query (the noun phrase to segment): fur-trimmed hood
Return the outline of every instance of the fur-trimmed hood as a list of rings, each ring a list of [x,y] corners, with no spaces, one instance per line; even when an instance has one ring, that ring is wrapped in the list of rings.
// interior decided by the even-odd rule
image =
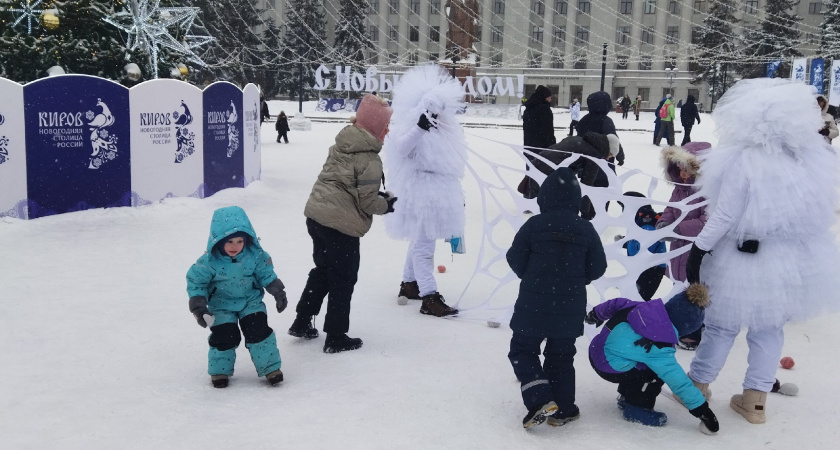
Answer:
[[[692,178],[688,180],[689,184],[693,184],[695,178],[699,172],[700,165],[696,155],[700,152],[709,149],[711,144],[704,142],[691,142],[682,147],[667,147],[661,151],[660,163],[665,173],[667,180],[676,183],[684,183],[680,177],[680,169],[684,168],[693,174]]]

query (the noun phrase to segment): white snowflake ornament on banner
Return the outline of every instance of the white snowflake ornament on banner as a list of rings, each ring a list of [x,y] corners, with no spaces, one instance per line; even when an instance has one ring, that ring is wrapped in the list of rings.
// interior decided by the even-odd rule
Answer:
[[[20,13],[16,20],[12,23],[11,27],[15,27],[25,19],[27,22],[27,34],[31,35],[33,19],[35,23],[39,23],[40,16],[44,11],[44,9],[36,9],[42,2],[42,0],[37,0],[33,2],[30,0],[21,0],[19,8],[9,8],[9,11],[16,13]]]
[[[187,60],[202,66],[206,66],[205,62],[192,50],[215,39],[211,36],[190,35],[190,30],[197,15],[201,9],[196,7],[159,7],[160,0],[131,0],[125,10],[102,19],[128,34],[126,48],[133,50],[139,49],[148,54],[155,79],[158,77],[158,53],[160,48],[165,48],[183,56]],[[183,33],[182,41],[177,40],[169,31],[175,27],[179,28]]]

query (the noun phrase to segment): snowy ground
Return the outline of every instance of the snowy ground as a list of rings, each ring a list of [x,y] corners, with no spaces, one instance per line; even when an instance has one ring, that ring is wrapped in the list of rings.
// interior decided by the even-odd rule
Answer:
[[[667,426],[654,429],[624,422],[615,404],[615,387],[592,372],[586,356],[587,337],[577,340],[577,399],[582,419],[558,429],[543,425],[527,432],[520,427],[524,411],[517,382],[506,358],[511,330],[487,328],[482,321],[463,318],[443,320],[418,314],[419,303],[399,307],[395,301],[407,244],[388,239],[379,219],[362,242],[362,264],[353,302],[350,335],[365,339],[362,350],[329,356],[321,351],[323,338],[304,342],[286,335],[311,262],[311,243],[304,224],[303,206],[334,137],[343,124],[315,123],[311,132],[290,132],[291,144],[275,144],[272,122],[263,125],[263,179],[244,189],[230,189],[206,199],[179,198],[144,207],[93,210],[26,221],[0,218],[0,284],[5,312],[0,320],[1,357],[4,379],[0,387],[0,447],[7,449],[216,448],[501,448],[710,448],[833,448],[838,438],[840,353],[835,342],[837,315],[789,326],[784,354],[796,359],[795,369],[777,374],[782,380],[800,384],[800,397],[771,396],[768,400],[766,425],[750,425],[727,406],[731,394],[740,393],[747,348],[741,335],[714,390],[711,405],[721,423],[721,432],[712,438],[699,433],[697,420],[670,399],[661,398],[657,406],[670,417]],[[207,331],[197,326],[188,311],[184,274],[204,249],[213,209],[234,204],[245,208],[288,291],[292,305],[281,316],[269,310],[269,323],[277,333],[286,381],[276,388],[257,378],[244,346],[240,347],[235,376],[227,390],[212,389],[206,371]],[[446,245],[440,242],[437,259],[450,270],[438,277],[441,292],[452,302],[460,294],[474,269],[476,248],[453,259]],[[628,157],[625,167],[658,174],[658,151],[649,132],[619,131]],[[483,154],[517,165],[517,158],[486,139],[521,144],[521,130],[467,129],[469,145]],[[468,231],[480,229],[479,192],[474,181],[467,179]],[[645,113],[640,122],[613,115],[619,130],[652,129],[653,113]],[[704,114],[702,124],[694,128],[694,140],[714,140],[711,119]],[[558,128],[568,124],[568,112],[555,115]],[[678,358],[685,368],[693,354],[679,350]],[[297,103],[278,102],[288,112],[297,110]],[[667,199],[668,187],[661,186],[654,197]]]

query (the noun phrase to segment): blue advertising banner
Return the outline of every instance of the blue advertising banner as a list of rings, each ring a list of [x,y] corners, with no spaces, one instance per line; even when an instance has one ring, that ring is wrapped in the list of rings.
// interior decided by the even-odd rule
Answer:
[[[245,186],[244,180],[243,117],[243,92],[233,84],[226,82],[219,82],[209,85],[203,92],[204,124],[204,167],[205,197],[209,197],[219,191],[228,188]]]
[[[823,94],[824,70],[824,58],[816,58],[811,60],[810,80],[810,84],[816,88],[818,93]]]
[[[131,206],[129,97],[127,88],[108,80],[84,75],[65,75],[47,78],[30,83],[24,87],[24,116],[26,131],[27,184],[30,219],[61,213],[104,207]]]
[[[772,61],[767,63],[766,73],[766,77],[769,78],[774,78],[775,73],[781,63],[781,60],[775,60],[777,61]]]

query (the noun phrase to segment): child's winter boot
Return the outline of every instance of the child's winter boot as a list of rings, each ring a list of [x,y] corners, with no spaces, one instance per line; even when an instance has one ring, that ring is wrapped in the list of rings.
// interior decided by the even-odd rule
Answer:
[[[731,408],[743,416],[749,422],[755,424],[761,424],[765,423],[765,405],[767,393],[749,389],[745,389],[742,394],[732,396],[730,404]]]
[[[346,351],[355,350],[361,348],[363,344],[362,340],[358,338],[351,338],[344,334],[332,335],[328,333],[323,351],[326,353],[336,353]]]
[[[408,302],[408,300],[419,300],[421,299],[418,285],[416,281],[412,281],[408,282],[401,282],[400,288],[398,296],[398,305],[406,305]]]
[[[577,406],[573,405],[570,411],[558,411],[547,418],[547,423],[548,425],[557,427],[562,426],[570,422],[578,420],[580,418],[580,414],[579,410]]]
[[[531,426],[538,425],[544,422],[548,416],[554,413],[558,410],[558,407],[554,401],[550,401],[544,405],[529,410],[528,413],[523,420],[523,424],[524,428],[530,428]]]
[[[283,381],[283,375],[282,370],[278,369],[266,375],[266,378],[271,385],[273,386]]]
[[[445,303],[443,296],[437,292],[422,297],[422,304],[420,309],[420,313],[428,315],[433,315],[437,317],[443,317],[458,314],[458,310],[447,305]]]
[[[293,323],[288,331],[288,334],[295,337],[300,337],[308,340],[317,338],[319,334],[317,329],[312,324],[310,321],[310,317],[297,315]]]
[[[229,378],[227,375],[212,375],[211,380],[213,387],[218,388],[224,388],[228,386]]]
[[[665,413],[655,411],[651,409],[643,408],[626,402],[623,413],[624,419],[630,422],[639,423],[643,425],[656,427],[665,425],[667,421],[667,417]]]

